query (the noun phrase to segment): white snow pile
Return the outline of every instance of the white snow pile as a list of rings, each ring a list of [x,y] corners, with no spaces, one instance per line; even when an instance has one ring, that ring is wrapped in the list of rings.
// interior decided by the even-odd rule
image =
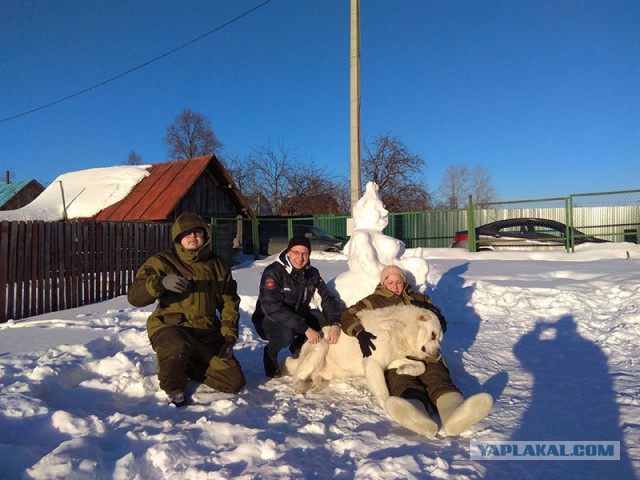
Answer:
[[[103,209],[116,203],[126,197],[133,188],[145,177],[149,175],[148,166],[127,166],[97,168],[66,173],[59,176],[35,199],[28,205],[19,209],[0,212],[0,220],[17,221],[55,221],[65,219],[65,206],[67,219],[92,217]]]
[[[155,357],[146,336],[145,320],[154,307],[132,308],[123,297],[81,308],[0,324],[0,477],[48,479],[389,479],[503,479],[526,478],[563,479],[639,478],[640,470],[640,255],[616,247],[575,253],[470,253],[457,249],[408,249],[384,236],[379,229],[360,226],[357,249],[349,247],[349,254],[312,252],[311,261],[344,299],[361,298],[370,292],[372,281],[363,271],[376,272],[375,258],[405,266],[442,309],[449,324],[442,349],[454,381],[465,395],[488,391],[496,401],[488,417],[458,437],[421,437],[391,422],[367,390],[362,378],[332,383],[322,392],[295,395],[290,378],[268,379],[262,369],[263,342],[255,332],[250,319],[256,303],[261,272],[274,258],[245,263],[233,269],[241,298],[240,336],[234,351],[247,377],[247,386],[237,395],[221,394],[201,385],[191,385],[193,403],[182,410],[169,406],[155,375]],[[491,461],[470,459],[470,441],[492,442],[507,441],[620,441],[620,460],[591,460]]]

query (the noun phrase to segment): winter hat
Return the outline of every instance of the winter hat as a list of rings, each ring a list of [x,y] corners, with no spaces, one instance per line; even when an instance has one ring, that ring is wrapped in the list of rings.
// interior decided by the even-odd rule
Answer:
[[[181,235],[185,232],[197,228],[202,229],[205,233],[207,241],[210,237],[208,224],[203,220],[201,216],[194,212],[184,212],[178,216],[172,227],[172,238],[175,243],[179,243]]]
[[[311,245],[309,239],[303,236],[294,236],[290,239],[286,250],[287,252],[293,247],[298,245],[306,247],[308,250],[310,254],[311,252]]]
[[[396,274],[402,277],[403,280],[405,280],[405,274],[403,270],[399,267],[395,265],[390,265],[383,268],[380,274],[380,283],[383,284],[388,277],[393,274]]]

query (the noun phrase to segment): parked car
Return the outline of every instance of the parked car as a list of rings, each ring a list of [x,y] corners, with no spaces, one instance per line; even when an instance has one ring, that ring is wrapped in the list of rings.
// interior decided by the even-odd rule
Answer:
[[[567,225],[553,220],[534,218],[516,218],[498,221],[480,226],[476,228],[476,251],[488,250],[497,251],[557,250],[562,250],[566,248],[566,241]],[[609,241],[588,235],[574,228],[573,233],[576,245],[587,243],[605,243]],[[463,248],[468,250],[468,231],[460,231],[455,233],[451,247]]]
[[[312,225],[297,224],[292,227],[294,236],[303,236],[309,239],[313,251],[340,252],[348,241],[344,238],[331,235],[319,228]],[[261,255],[272,255],[278,253],[286,248],[289,240],[287,225],[278,225],[267,230],[259,236],[260,247],[259,251]],[[252,244],[250,239],[244,248],[245,253],[252,253]]]

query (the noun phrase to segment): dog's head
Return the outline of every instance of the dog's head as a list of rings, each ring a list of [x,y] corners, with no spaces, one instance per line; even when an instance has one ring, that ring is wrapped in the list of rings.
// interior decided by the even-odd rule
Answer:
[[[420,359],[439,360],[441,357],[440,343],[443,336],[441,329],[440,323],[437,317],[433,312],[427,310],[423,310],[417,316],[417,333],[415,337],[415,341],[414,348],[415,352],[414,356]]]
[[[373,355],[384,355],[390,358],[412,357],[421,360],[437,360],[441,357],[440,344],[442,334],[439,320],[433,312],[413,305],[398,305],[377,309],[360,311],[358,315],[365,329],[378,337],[374,342],[378,348]]]

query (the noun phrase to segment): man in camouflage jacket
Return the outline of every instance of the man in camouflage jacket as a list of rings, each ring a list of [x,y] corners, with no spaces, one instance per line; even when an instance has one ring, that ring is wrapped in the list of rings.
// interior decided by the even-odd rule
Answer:
[[[239,301],[236,283],[229,268],[221,258],[211,252],[210,247],[212,238],[210,226],[196,213],[182,213],[172,227],[173,246],[151,257],[141,266],[128,290],[128,301],[138,308],[158,301],[157,306],[147,321],[147,331],[152,346],[157,355],[159,385],[169,396],[171,402],[179,406],[187,405],[184,392],[189,378],[205,384],[221,392],[236,393],[245,385],[245,378],[238,362],[233,355],[233,346],[238,337]]]

